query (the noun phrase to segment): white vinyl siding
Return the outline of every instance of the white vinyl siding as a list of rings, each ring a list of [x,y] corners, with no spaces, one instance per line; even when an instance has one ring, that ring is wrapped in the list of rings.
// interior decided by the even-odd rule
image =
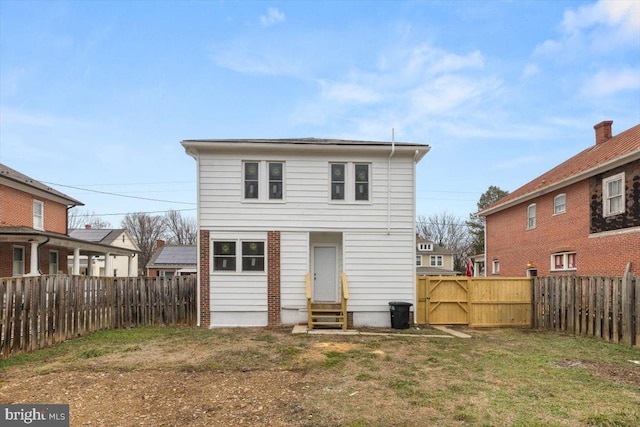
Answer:
[[[603,212],[605,217],[624,213],[625,209],[625,173],[621,173],[610,177],[603,179]]]
[[[309,262],[309,233],[303,232],[285,232],[281,234],[281,303],[283,308],[306,308],[306,274],[310,271]]]
[[[200,198],[199,221],[202,229],[231,230],[249,226],[253,229],[268,231],[273,229],[295,231],[326,229],[387,229],[387,156],[366,158],[370,164],[369,201],[331,203],[329,164],[346,157],[345,163],[361,163],[364,157],[318,155],[307,158],[288,157],[279,155],[272,160],[285,162],[283,192],[287,203],[244,203],[243,162],[238,156],[218,154],[214,157],[202,152],[200,159]],[[411,158],[393,157],[392,182],[390,187],[391,229],[405,229],[413,226],[414,217],[413,194],[414,189],[413,162]]]

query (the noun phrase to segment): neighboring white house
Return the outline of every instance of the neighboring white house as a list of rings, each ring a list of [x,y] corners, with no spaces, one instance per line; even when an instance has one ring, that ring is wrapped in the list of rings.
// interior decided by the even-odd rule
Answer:
[[[454,255],[452,251],[427,239],[417,239],[416,266],[416,274],[420,276],[451,276],[460,275],[461,273],[454,270]]]
[[[305,139],[247,140],[186,140],[181,143],[197,163],[199,241],[198,275],[199,279],[199,325],[212,327],[235,326],[272,326],[303,323],[307,320],[306,277],[310,273],[313,301],[330,303],[340,301],[340,277],[343,272],[347,274],[349,297],[347,310],[354,326],[390,326],[389,301],[402,301],[416,304],[416,286],[415,195],[416,165],[431,148],[426,144],[333,140],[309,138]]]
[[[100,253],[96,253],[92,255],[84,255],[80,256],[80,274],[91,276],[138,277],[138,255],[126,256]],[[133,240],[131,234],[125,229],[94,229],[87,225],[84,229],[69,229],[69,236],[71,237],[80,240],[123,248],[130,249],[139,253],[140,249]],[[73,262],[73,257],[69,255],[68,262],[70,272]]]

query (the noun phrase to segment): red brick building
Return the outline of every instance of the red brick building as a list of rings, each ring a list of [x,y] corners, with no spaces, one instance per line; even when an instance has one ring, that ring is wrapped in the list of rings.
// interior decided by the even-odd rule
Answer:
[[[67,259],[68,255],[74,255],[74,269],[78,270],[80,254],[90,257],[110,255],[106,258],[110,264],[113,255],[135,256],[139,251],[122,249],[108,245],[104,245],[73,238],[68,235],[67,224],[68,209],[84,204],[48,186],[0,163],[0,277],[25,276],[48,274],[68,274]]]
[[[605,121],[594,126],[596,138],[595,144],[506,196],[479,213],[486,221],[485,251],[487,276],[496,275],[508,276],[573,274],[578,275],[602,275],[621,276],[630,262],[634,273],[640,271],[640,124],[612,137],[611,121]]]

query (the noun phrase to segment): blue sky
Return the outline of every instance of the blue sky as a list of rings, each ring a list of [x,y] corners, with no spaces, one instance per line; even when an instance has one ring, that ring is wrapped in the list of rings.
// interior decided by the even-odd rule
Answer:
[[[640,2],[626,1],[277,1],[50,1],[0,0],[0,161],[85,203],[84,207],[119,227],[123,212],[150,212],[196,208],[195,163],[178,144],[182,139],[318,137],[390,141],[393,127],[396,141],[427,143],[433,148],[418,166],[417,214],[429,215],[446,211],[462,218],[475,211],[479,196],[492,184],[511,191],[594,143],[593,124],[612,119],[614,135],[640,123]]]

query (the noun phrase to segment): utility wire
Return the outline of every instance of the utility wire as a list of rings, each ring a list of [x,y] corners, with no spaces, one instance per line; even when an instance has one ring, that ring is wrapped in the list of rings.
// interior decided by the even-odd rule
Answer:
[[[185,202],[171,201],[159,199],[149,198],[138,196],[132,196],[121,194],[90,189],[73,186],[43,181],[42,182],[51,185],[79,190],[91,192],[108,195],[128,198],[160,202],[178,204],[192,205],[196,205],[196,203],[190,202]]]

